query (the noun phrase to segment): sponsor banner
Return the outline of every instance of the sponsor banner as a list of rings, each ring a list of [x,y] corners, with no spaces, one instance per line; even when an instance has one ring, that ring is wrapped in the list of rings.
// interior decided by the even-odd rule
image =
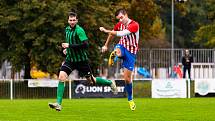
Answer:
[[[195,90],[194,88],[195,92],[196,93],[197,93],[202,96],[204,96],[208,94],[209,93],[215,93],[215,79],[195,79]]]
[[[111,90],[110,86],[100,86],[96,85],[94,86],[90,86],[87,82],[86,84],[86,80],[80,80],[78,81],[74,81],[74,88],[73,97],[78,98],[84,98],[93,97],[91,98],[96,97],[94,98],[103,97],[126,97],[125,87],[124,86],[125,84],[123,80],[115,80],[117,86],[118,92],[118,94],[114,95],[111,91]]]
[[[186,98],[187,96],[186,80],[184,79],[153,79],[152,82],[152,98]]]
[[[58,86],[58,82],[60,81],[56,80],[40,80],[36,79],[38,80],[28,80],[28,87],[57,87]]]

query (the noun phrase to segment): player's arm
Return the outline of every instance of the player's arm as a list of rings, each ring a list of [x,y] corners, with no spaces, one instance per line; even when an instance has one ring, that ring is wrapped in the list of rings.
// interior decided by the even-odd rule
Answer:
[[[88,39],[84,30],[82,28],[78,30],[77,33],[77,34],[79,38],[82,43],[78,44],[74,44],[62,43],[62,47],[65,48],[80,49],[88,48],[89,46]]]
[[[67,54],[67,50],[65,49],[63,49],[63,55],[64,53],[63,57],[64,56]]]
[[[121,31],[108,30],[103,27],[100,27],[100,31],[102,31],[109,34],[110,35],[115,35],[121,37],[127,35],[131,33],[130,31],[126,29]]]
[[[86,40],[81,43],[79,44],[72,44],[66,43],[62,43],[62,47],[65,48],[79,49],[87,48],[89,45],[88,41]]]
[[[103,27],[98,28],[100,29],[100,31],[104,32],[109,34],[104,46],[102,48],[102,52],[104,52],[108,50],[108,46],[110,42],[113,38],[114,35],[118,36],[122,36],[132,33],[130,31],[126,30],[120,31],[108,30]]]
[[[108,30],[103,27],[98,28],[100,29],[100,31],[107,33],[110,35],[116,35],[116,31],[112,30]]]
[[[107,39],[103,47],[102,48],[102,52],[104,52],[108,50],[108,46],[112,39],[113,39],[113,35],[109,34]]]
[[[115,34],[115,31],[114,30],[110,31],[112,30],[107,30],[103,27],[98,28],[100,29],[100,31],[107,33],[108,33],[108,36],[106,41],[103,47],[102,48],[102,52],[104,52],[108,50],[108,46],[111,41],[113,38]]]
[[[84,41],[80,44],[69,44],[69,48],[77,49],[81,48],[79,49],[83,48],[87,48],[89,45],[88,41],[86,40]]]

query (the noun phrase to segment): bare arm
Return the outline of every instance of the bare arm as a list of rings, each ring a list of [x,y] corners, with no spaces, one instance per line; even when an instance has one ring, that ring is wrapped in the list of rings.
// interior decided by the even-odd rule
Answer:
[[[108,45],[109,43],[112,39],[114,35],[117,36],[121,37],[127,35],[131,33],[130,31],[126,29],[121,31],[108,30],[103,27],[98,28],[100,29],[100,31],[104,32],[109,34],[109,35],[105,44],[102,48],[102,52],[104,52],[108,50]]]
[[[100,29],[100,31],[107,33],[110,35],[116,35],[118,33],[116,31],[112,30],[108,30],[103,27],[98,28]]]
[[[109,34],[104,46],[107,46],[107,48],[109,44],[113,38],[113,35]]]
[[[102,48],[102,52],[104,52],[108,50],[108,46],[112,39],[113,39],[114,35],[116,35],[116,32],[112,30],[111,32],[111,30],[107,30],[103,27],[98,28],[100,29],[100,31],[104,32],[109,34],[107,39],[103,47]]]
[[[108,50],[108,46],[113,37],[113,35],[109,34],[107,39],[103,47],[102,48],[102,53],[106,52]]]

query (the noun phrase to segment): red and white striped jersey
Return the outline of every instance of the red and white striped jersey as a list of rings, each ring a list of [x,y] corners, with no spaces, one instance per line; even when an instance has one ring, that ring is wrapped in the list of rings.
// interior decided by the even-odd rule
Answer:
[[[122,31],[126,29],[131,32],[130,34],[123,36],[120,38],[119,44],[123,45],[127,50],[134,54],[136,54],[138,49],[139,35],[139,24],[136,22],[132,20],[131,21],[126,27],[123,23],[122,25],[122,22],[118,22],[114,27],[114,31]]]

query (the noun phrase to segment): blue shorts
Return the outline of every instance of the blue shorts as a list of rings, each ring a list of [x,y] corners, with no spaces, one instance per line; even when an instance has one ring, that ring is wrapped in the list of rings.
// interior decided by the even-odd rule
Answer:
[[[114,49],[114,51],[117,47],[118,48],[121,50],[121,57],[120,57],[123,61],[122,66],[127,69],[131,71],[135,70],[134,69],[135,62],[136,58],[136,55],[131,53],[131,52],[126,49],[123,45],[119,44],[117,44]]]

